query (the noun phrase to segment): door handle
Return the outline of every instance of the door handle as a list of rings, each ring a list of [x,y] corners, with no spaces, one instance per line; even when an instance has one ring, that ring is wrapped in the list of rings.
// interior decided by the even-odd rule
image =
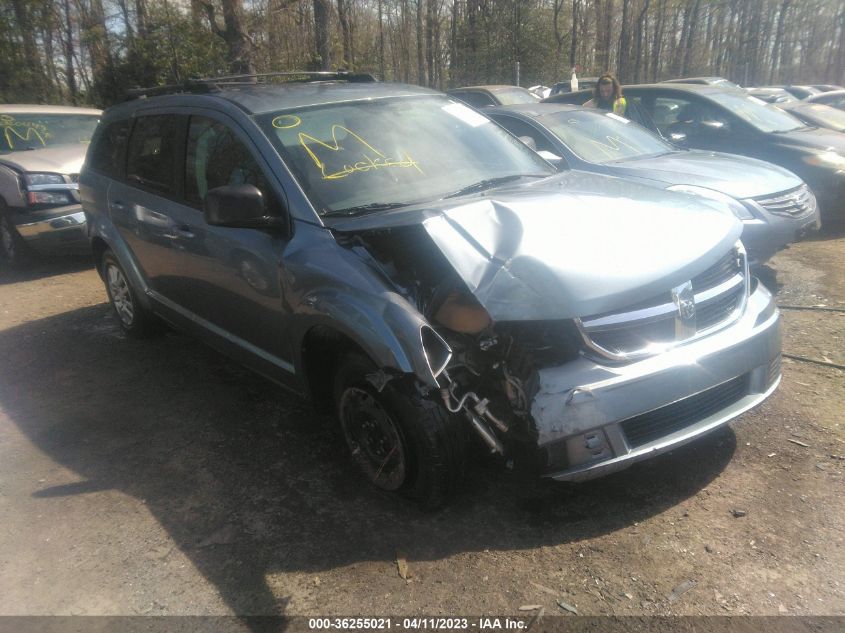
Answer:
[[[191,238],[196,237],[192,230],[190,226],[186,225],[176,225],[173,230],[178,236],[187,238]]]
[[[113,211],[117,211],[119,212],[124,210],[125,209],[125,205],[121,202],[120,201],[116,201],[109,204],[109,208]]]

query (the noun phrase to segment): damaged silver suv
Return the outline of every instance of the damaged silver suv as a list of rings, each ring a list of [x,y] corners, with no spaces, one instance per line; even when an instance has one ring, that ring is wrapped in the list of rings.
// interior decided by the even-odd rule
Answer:
[[[561,174],[489,119],[440,93],[417,87],[376,83],[363,76],[342,75],[296,76],[301,82],[259,83],[253,78],[204,81],[135,99],[107,111],[93,140],[79,183],[94,254],[120,325],[131,336],[149,333],[159,319],[191,332],[260,373],[335,412],[355,462],[374,485],[437,507],[457,485],[472,445],[501,455],[515,466],[556,480],[583,480],[613,471],[697,438],[764,400],[781,380],[779,316],[769,292],[750,277],[738,221],[708,203],[616,178],[574,171]]]

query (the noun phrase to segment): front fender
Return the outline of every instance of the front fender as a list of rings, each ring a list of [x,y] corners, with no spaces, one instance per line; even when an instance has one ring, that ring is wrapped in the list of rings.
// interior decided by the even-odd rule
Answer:
[[[414,375],[426,385],[438,387],[434,372],[430,366],[422,340],[422,332],[426,329],[433,331],[425,320],[414,307],[398,294],[391,292],[376,295],[354,294],[345,289],[333,288],[323,288],[312,291],[302,298],[300,313],[295,316],[295,341],[297,374],[303,369],[303,353],[305,337],[312,328],[321,326],[337,331],[355,343],[380,367]],[[437,337],[444,349],[448,350],[447,344]]]

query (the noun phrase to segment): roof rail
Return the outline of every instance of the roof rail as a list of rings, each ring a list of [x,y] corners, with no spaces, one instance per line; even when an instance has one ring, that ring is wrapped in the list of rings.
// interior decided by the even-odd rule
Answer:
[[[371,73],[354,73],[343,70],[338,71],[289,71],[235,75],[206,78],[199,80],[205,82],[218,83],[253,83],[275,79],[285,80],[294,82],[299,81],[327,81],[372,82],[378,81]]]
[[[135,88],[127,91],[125,100],[130,100],[163,95],[191,93],[196,94],[205,94],[219,91],[222,86],[245,85],[254,85],[260,83],[270,83],[276,80],[290,82],[345,81],[352,83],[365,83],[379,81],[370,73],[355,73],[342,71],[295,71],[260,73],[189,79],[181,84],[175,84],[145,88]]]

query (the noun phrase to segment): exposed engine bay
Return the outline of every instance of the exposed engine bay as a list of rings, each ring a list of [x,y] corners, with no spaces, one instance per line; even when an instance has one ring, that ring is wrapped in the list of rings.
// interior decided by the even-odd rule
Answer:
[[[449,361],[437,377],[441,393],[428,395],[440,399],[450,412],[464,415],[471,427],[491,452],[513,460],[519,467],[530,466],[536,451],[537,430],[530,413],[531,402],[538,388],[538,370],[543,367],[563,364],[578,357],[581,339],[572,320],[545,321],[495,322],[419,225],[374,230],[338,236],[338,242],[353,250],[379,272],[395,290],[413,304],[452,351]]]

